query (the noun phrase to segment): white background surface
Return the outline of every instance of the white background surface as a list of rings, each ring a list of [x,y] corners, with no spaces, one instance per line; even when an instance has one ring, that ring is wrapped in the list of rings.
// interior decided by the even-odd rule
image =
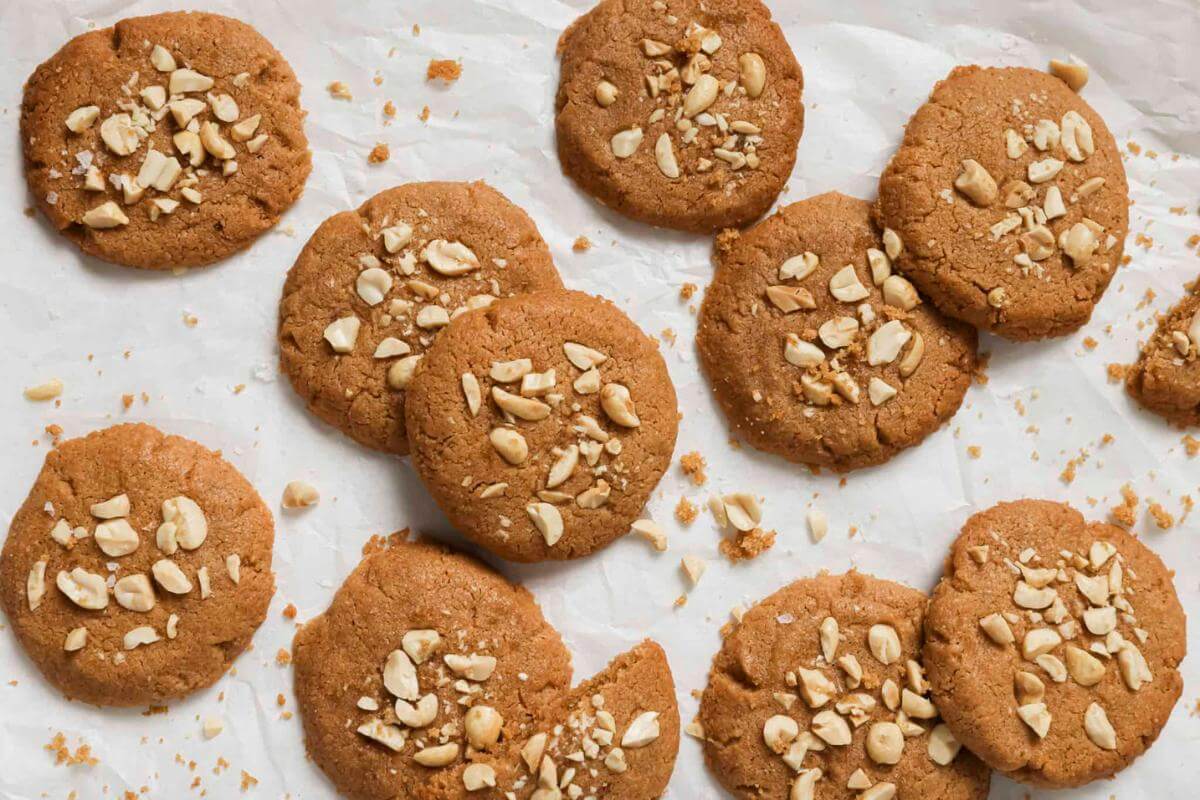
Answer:
[[[746,449],[734,451],[695,362],[693,313],[678,297],[681,283],[708,284],[710,241],[630,223],[590,201],[561,175],[552,144],[556,38],[590,0],[433,0],[360,3],[317,0],[213,0],[207,7],[252,23],[288,57],[303,84],[314,167],[305,195],[280,226],[241,256],[183,276],[142,273],[82,257],[39,217],[28,219],[17,128],[23,80],[72,35],[131,16],[185,6],[169,2],[6,0],[0,4],[0,183],[6,190],[0,213],[5,252],[0,277],[0,444],[0,514],[9,519],[26,494],[48,447],[41,428],[55,421],[72,437],[121,420],[141,419],[224,450],[275,510],[278,592],[251,650],[219,684],[155,716],[69,704],[46,686],[6,629],[0,632],[0,798],[112,797],[146,786],[148,797],[196,798],[195,775],[210,797],[239,797],[240,769],[260,780],[246,797],[330,797],[333,788],[304,756],[299,719],[282,720],[274,698],[282,691],[292,712],[291,670],[273,663],[295,629],[280,613],[292,601],[303,621],[323,610],[370,535],[412,525],[456,540],[404,461],[367,452],[308,416],[276,369],[276,307],[285,272],[319,221],[399,182],[433,179],[485,179],[526,209],[539,225],[569,286],[610,296],[653,335],[671,327],[679,342],[663,347],[685,412],[676,455],[699,449],[709,461],[709,486],[696,490],[673,465],[648,511],[671,531],[671,550],[661,555],[632,537],[574,564],[500,569],[531,588],[576,655],[576,677],[582,679],[646,635],[661,641],[671,658],[684,720],[690,719],[731,606],[756,601],[795,577],[855,567],[929,590],[946,547],[968,514],[1003,499],[1031,496],[1070,501],[1092,518],[1105,517],[1126,481],[1179,516],[1182,495],[1200,496],[1200,459],[1187,459],[1178,432],[1137,409],[1104,375],[1107,362],[1131,362],[1157,311],[1165,311],[1200,267],[1186,237],[1200,230],[1200,9],[1195,2],[1004,2],[968,9],[951,2],[771,1],[805,72],[807,123],[785,202],[833,188],[869,198],[909,115],[954,64],[1044,65],[1050,56],[1076,55],[1093,65],[1085,97],[1104,115],[1122,146],[1134,140],[1144,154],[1126,159],[1133,198],[1131,232],[1153,237],[1149,249],[1127,244],[1130,255],[1086,330],[1061,340],[1017,346],[984,335],[981,349],[992,353],[987,386],[974,386],[950,426],[883,467],[852,474],[845,485]],[[1187,713],[1200,696],[1200,657],[1184,662],[1185,693],[1157,746],[1117,779],[1073,792],[1030,792],[1036,797],[1145,799],[1189,796],[1200,776],[1200,722]],[[699,503],[712,491],[750,490],[765,496],[765,524],[779,532],[776,547],[757,561],[732,567],[717,556],[718,534],[707,514],[683,531],[670,513],[682,493]],[[1199,514],[1164,534],[1142,515],[1136,529],[1176,572],[1193,643],[1200,641]],[[684,737],[669,797],[690,800],[722,796],[703,768],[699,744]],[[43,746],[57,731],[92,745],[96,767],[56,767]],[[323,493],[321,505],[300,515],[277,507],[284,484],[305,477]],[[683,609],[671,608],[685,586],[677,564],[686,552],[708,557],[711,567]],[[61,409],[24,401],[20,389],[56,375],[67,384]],[[463,77],[446,90],[425,83],[430,57],[462,58]],[[812,545],[802,520],[813,498],[831,516],[831,535]],[[1091,454],[1069,486],[1057,476],[1082,447]],[[365,155],[378,140],[390,143],[391,162],[369,167]],[[224,716],[226,732],[204,742],[199,719]],[[1024,798],[1027,789],[996,778],[992,798]],[[323,88],[335,79],[350,85],[354,102],[333,100]],[[120,395],[145,391],[152,400],[122,412]],[[390,98],[400,111],[384,128],[380,107]],[[570,251],[579,234],[596,243],[586,255]],[[426,103],[433,114],[426,125],[416,117]],[[1088,334],[1100,343],[1091,353],[1081,343]],[[214,776],[218,756],[232,767]]]

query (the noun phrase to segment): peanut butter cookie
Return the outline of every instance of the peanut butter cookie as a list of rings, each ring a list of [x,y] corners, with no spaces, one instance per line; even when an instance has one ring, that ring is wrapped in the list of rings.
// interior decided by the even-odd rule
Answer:
[[[976,333],[968,326],[946,318],[922,300],[911,283],[890,269],[897,248],[892,236],[882,239],[871,223],[868,203],[836,193],[828,193],[784,207],[717,253],[718,267],[701,309],[697,341],[700,356],[717,398],[735,431],[756,447],[794,461],[846,470],[881,463],[925,438],[958,411],[976,366]]]
[[[802,72],[778,25],[760,0],[728,0],[713,5],[694,0],[664,2],[605,0],[570,26],[560,39],[561,74],[556,103],[557,143],[563,170],[597,200],[630,217],[659,226],[705,233],[748,223],[767,211],[790,176],[803,126]]]
[[[416,371],[404,407],[414,466],[437,503],[461,533],[501,556],[517,562],[578,558],[595,551],[628,532],[669,464],[678,428],[677,398],[664,362],[654,343],[610,301],[577,292],[556,291],[519,296],[461,316],[439,336]]]
[[[250,484],[219,454],[141,423],[116,426],[65,442],[49,454],[31,492],[14,518],[0,558],[0,600],[20,643],[47,679],[68,697],[99,705],[123,706],[157,704],[214,684],[246,646],[263,620],[274,589],[272,569],[273,517]]]
[[[409,452],[404,423],[405,390],[415,367],[440,329],[463,311],[484,306],[501,297],[562,286],[547,247],[530,217],[485,183],[411,183],[381,192],[354,211],[341,212],[325,221],[312,236],[288,274],[281,301],[278,335],[283,370],[312,413],[369,448],[403,455]]]
[[[679,721],[671,673],[661,648],[648,641],[617,658],[607,669],[572,691],[570,655],[527,591],[508,582],[476,560],[430,544],[405,542],[397,535],[389,545],[365,557],[337,593],[328,611],[305,625],[296,636],[294,651],[296,691],[310,754],[343,794],[356,800],[456,800],[460,798],[546,800],[585,796],[645,800],[660,796],[669,780],[678,746]]]
[[[1027,68],[956,67],[909,121],[903,143],[881,177],[878,206],[881,224],[895,233],[903,246],[896,265],[943,313],[1013,340],[1028,340],[1064,335],[1085,325],[1121,261],[1128,224],[1128,186],[1117,145],[1100,116],[1059,77]]]
[[[843,575],[797,580],[752,607],[728,635],[714,661],[700,707],[706,762],[721,783],[738,799],[787,798],[794,800],[889,800],[893,798],[937,798],[941,800],[985,800],[991,773],[938,720],[938,710],[929,698],[920,658],[925,596],[912,588],[852,571]]]
[[[1188,294],[1161,320],[1155,333],[1143,349],[1138,360],[1126,375],[1126,385],[1129,393],[1148,409],[1179,425],[1186,426],[1200,425],[1200,279],[1188,287]]]
[[[111,28],[89,31],[71,40],[28,78],[20,118],[27,180],[36,203],[54,226],[89,255],[127,266],[156,269],[206,265],[238,252],[271,227],[299,197],[311,168],[296,77],[283,57],[254,29],[236,19],[200,12],[174,12],[122,20]]]
[[[1072,787],[1115,774],[1143,753],[1157,737],[1182,691],[1182,678],[1177,669],[1186,651],[1185,616],[1172,584],[1172,574],[1152,551],[1117,526],[1088,522],[1070,506],[1046,501],[1024,500],[999,505],[970,517],[954,544],[927,613],[924,655],[935,702],[953,733],[983,761],[1017,781],[1051,787]]]

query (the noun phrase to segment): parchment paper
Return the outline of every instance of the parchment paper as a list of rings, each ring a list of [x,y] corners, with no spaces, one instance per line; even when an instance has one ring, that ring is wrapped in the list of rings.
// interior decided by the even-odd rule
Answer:
[[[1124,2],[873,3],[866,0],[769,0],[805,71],[807,124],[784,203],[832,188],[870,198],[907,119],[937,81],[959,62],[1043,67],[1049,58],[1075,54],[1093,67],[1086,95],[1129,151],[1127,165],[1133,198],[1129,265],[1122,268],[1085,331],[1059,340],[1018,346],[983,336],[991,367],[948,427],[884,467],[840,477],[818,476],[747,448],[734,450],[693,355],[694,305],[678,298],[683,283],[708,284],[711,241],[634,224],[596,205],[561,175],[552,141],[557,37],[590,0],[424,0],[332,3],[321,0],[212,0],[204,6],[251,22],[286,55],[303,83],[314,169],[303,198],[275,231],[226,263],[180,276],[140,273],[82,257],[27,208],[17,129],[22,81],[69,37],[120,18],[186,6],[165,0],[8,0],[0,5],[0,184],[8,190],[0,209],[5,255],[1,277],[0,510],[9,519],[27,492],[49,446],[42,427],[57,422],[70,437],[123,420],[141,419],[223,449],[275,509],[277,592],[252,649],[218,685],[153,716],[68,704],[42,681],[7,629],[0,632],[0,796],[6,799],[123,797],[126,790],[158,798],[241,797],[242,769],[258,780],[245,797],[333,797],[331,785],[304,756],[289,670],[274,661],[295,631],[281,609],[294,602],[303,621],[324,610],[369,536],[411,525],[459,542],[404,461],[369,453],[308,416],[276,369],[276,307],[285,272],[318,222],[398,182],[486,179],[534,216],[569,286],[610,296],[654,336],[669,328],[678,339],[662,344],[684,411],[677,455],[698,449],[708,461],[708,486],[695,489],[674,465],[647,509],[672,535],[665,555],[632,537],[575,564],[499,569],[529,586],[573,650],[579,680],[647,635],[664,644],[672,663],[684,721],[691,718],[731,607],[754,602],[796,577],[854,567],[928,590],[938,575],[945,549],[968,514],[1003,499],[1031,496],[1070,501],[1092,518],[1105,518],[1126,482],[1180,518],[1184,495],[1200,493],[1200,460],[1186,457],[1180,433],[1136,408],[1104,372],[1108,362],[1132,362],[1153,321],[1200,271],[1197,249],[1185,241],[1200,230],[1200,8],[1192,1]],[[1188,713],[1200,696],[1200,657],[1184,661],[1185,694],[1157,745],[1115,780],[1064,794],[1036,791],[996,778],[992,797],[1152,798],[1189,796],[1200,777],[1200,723]],[[681,494],[701,505],[707,493],[739,489],[765,496],[765,525],[779,532],[776,548],[751,563],[731,567],[717,554],[718,534],[707,513],[685,530],[671,516]],[[1143,502],[1136,530],[1176,571],[1193,642],[1200,641],[1200,563],[1195,516],[1163,533],[1146,516]],[[683,800],[722,796],[703,767],[699,743],[685,736],[668,797]],[[320,506],[298,515],[278,509],[282,487],[292,478],[307,478],[323,493]],[[58,766],[42,746],[61,730],[72,748],[86,741],[100,760],[96,766]],[[686,588],[678,560],[690,552],[709,559],[709,569],[682,609],[672,603]],[[432,57],[462,59],[463,78],[447,89],[425,83],[425,66]],[[23,400],[20,388],[54,377],[66,383],[61,409]],[[802,519],[813,501],[829,514],[832,532],[819,546],[810,541]],[[205,742],[199,721],[212,714],[225,719],[225,733]],[[365,155],[379,141],[390,144],[391,161],[370,167]],[[323,88],[334,79],[349,84],[354,100],[336,100]],[[1058,475],[1084,449],[1088,455],[1071,484]],[[399,108],[395,122],[384,126],[381,106],[389,99]],[[583,255],[570,248],[580,234],[596,245]],[[122,411],[122,393],[149,396]]]

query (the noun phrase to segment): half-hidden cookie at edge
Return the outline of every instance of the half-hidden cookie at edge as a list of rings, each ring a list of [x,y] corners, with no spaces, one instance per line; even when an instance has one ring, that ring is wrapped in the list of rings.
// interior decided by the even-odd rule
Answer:
[[[771,798],[850,800],[894,798],[937,798],[941,800],[985,800],[991,773],[937,721],[937,710],[926,696],[929,688],[919,664],[926,596],[910,587],[855,572],[796,580],[755,605],[728,634],[713,664],[700,706],[706,763],[731,796],[748,800]]]
[[[734,430],[756,447],[794,461],[848,470],[883,462],[932,433],[958,410],[976,367],[976,332],[967,325],[946,318],[919,297],[909,281],[892,273],[887,248],[872,225],[868,203],[836,193],[828,193],[783,207],[717,252],[717,272],[704,297],[697,337],[699,355],[715,394]]]
[[[345,796],[358,800],[552,799],[586,796],[646,800],[660,796],[669,780],[678,746],[679,720],[670,670],[661,648],[649,640],[619,657],[602,672],[572,691],[570,655],[530,594],[474,559],[431,544],[406,542],[394,535],[390,545],[367,555],[338,591],[328,611],[303,626],[294,642],[295,687],[310,755]]]
[[[1168,569],[1152,551],[1122,529],[1105,523],[1089,522],[1068,505],[1045,501],[1023,500],[999,505],[970,517],[954,544],[927,612],[924,657],[936,704],[955,735],[985,762],[1018,781],[1050,787],[1079,786],[1123,770],[1152,744],[1167,721],[1183,687],[1178,667],[1186,651],[1186,621]]]
[[[58,230],[90,255],[126,266],[154,269],[207,265],[243,249],[272,226],[299,197],[311,168],[296,77],[281,54],[251,26],[228,17],[198,12],[175,12],[122,20],[113,27],[77,35],[35,71],[26,84],[20,118],[27,182],[37,205]]]
[[[1155,333],[1143,348],[1138,360],[1126,374],[1126,387],[1130,394],[1146,408],[1179,425],[1188,426],[1200,425],[1200,278],[1187,288],[1188,293],[1159,323]]]
[[[894,230],[904,244],[896,266],[944,313],[1013,340],[1029,340],[1063,335],[1084,326],[1120,264],[1128,226],[1128,188],[1118,147],[1101,117],[1059,78],[1029,68],[956,67],[909,121],[902,144],[880,179],[878,208],[881,225]]]
[[[708,4],[695,0],[649,1],[605,0],[573,23],[560,38],[561,76],[556,101],[557,144],[563,171],[597,200],[630,217],[659,226],[702,232],[747,224],[768,210],[791,174],[804,121],[802,72],[778,25],[760,0],[729,0]]]
[[[325,221],[312,236],[288,274],[281,301],[278,335],[282,368],[312,413],[367,447],[401,455],[409,452],[404,423],[405,389],[415,367],[438,331],[459,313],[511,295],[562,286],[547,247],[529,215],[485,183],[428,182],[407,184],[377,194],[356,210],[339,213]]]
[[[409,389],[405,410],[413,464],[432,496],[459,532],[501,556],[518,562],[577,558],[596,551],[628,532],[669,464],[679,424],[676,397],[665,363],[655,344],[612,302],[578,292],[556,291],[519,296],[461,316],[442,332],[418,367]]]
[[[98,705],[153,705],[216,683],[246,646],[263,620],[274,589],[272,571],[273,522],[270,512],[247,480],[214,451],[143,424],[125,424],[64,442],[50,452],[30,493],[14,517],[0,559],[0,600],[19,642],[50,683],[70,698]]]

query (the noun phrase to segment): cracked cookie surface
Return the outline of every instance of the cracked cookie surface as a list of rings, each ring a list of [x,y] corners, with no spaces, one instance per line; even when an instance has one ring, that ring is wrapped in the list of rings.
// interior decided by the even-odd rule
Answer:
[[[956,67],[909,121],[902,144],[881,176],[877,211],[881,224],[896,231],[904,245],[896,266],[944,313],[1010,339],[1025,340],[1064,335],[1085,325],[1120,264],[1128,225],[1128,186],[1117,145],[1101,117],[1059,78],[1029,68]]]
[[[999,504],[968,519],[947,560],[944,576],[933,593],[927,616],[924,659],[936,704],[955,735],[987,764],[1019,781],[1050,787],[1078,786],[1124,769],[1154,742],[1182,691],[1182,678],[1177,669],[1186,651],[1186,620],[1172,583],[1172,574],[1154,553],[1124,530],[1106,523],[1088,522],[1070,506],[1046,501],[1024,500]]]
[[[572,691],[570,654],[529,593],[474,559],[430,543],[405,541],[398,535],[367,554],[338,591],[329,609],[299,630],[294,643],[296,692],[310,755],[347,797],[373,800],[400,797],[422,800],[595,797],[647,800],[661,795],[671,774],[678,745],[679,722],[671,673],[661,648],[649,640],[618,657],[604,670]]]
[[[758,0],[733,0],[709,6],[697,0],[672,0],[668,4],[646,0],[604,0],[565,31],[560,40],[561,74],[556,101],[557,146],[563,171],[600,202],[632,218],[660,226],[700,232],[747,224],[769,209],[791,174],[804,121],[802,70],[769,10]]]
[[[147,705],[181,697],[217,681],[246,647],[263,620],[274,589],[271,561],[274,530],[271,514],[251,485],[216,453],[182,437],[166,435],[146,424],[117,425],[64,443],[50,453],[30,493],[14,518],[0,560],[0,599],[19,641],[46,678],[68,697],[99,705]]]
[[[737,798],[931,798],[982,800],[988,795],[990,771],[950,736],[927,697],[928,686],[919,663],[926,596],[907,586],[855,572],[797,580],[754,605],[728,633],[713,664],[700,706],[706,763],[725,788]]]
[[[919,298],[911,284],[891,271],[887,248],[871,221],[868,203],[836,193],[827,193],[784,207],[718,252],[716,274],[704,297],[697,338],[700,357],[715,394],[733,428],[756,447],[794,461],[846,470],[881,463],[932,433],[958,410],[976,367],[976,332],[968,326],[946,318]]]
[[[675,390],[657,345],[611,302],[579,292],[557,291],[518,296],[461,316],[438,337],[414,376],[405,409],[414,467],[435,500],[460,532],[503,557],[520,562],[577,558],[596,551],[628,532],[669,464],[679,426]]]
[[[1146,408],[1181,426],[1200,426],[1200,280],[1188,286],[1188,292],[1159,323],[1155,333],[1143,348],[1138,359],[1126,376],[1127,391]]]
[[[59,232],[88,254],[115,263],[149,270],[206,265],[244,249],[271,227],[299,197],[312,166],[299,102],[300,86],[290,66],[276,49],[249,25],[224,16],[197,12],[175,12],[121,20],[114,27],[86,32],[68,42],[27,79],[21,113],[21,130],[27,182],[37,205]]]
[[[405,389],[415,367],[440,329],[458,314],[508,296],[562,286],[547,247],[529,215],[485,183],[410,183],[377,194],[356,210],[333,215],[316,230],[288,274],[280,305],[278,334],[282,369],[313,414],[369,448],[402,455],[409,452],[404,420]]]

